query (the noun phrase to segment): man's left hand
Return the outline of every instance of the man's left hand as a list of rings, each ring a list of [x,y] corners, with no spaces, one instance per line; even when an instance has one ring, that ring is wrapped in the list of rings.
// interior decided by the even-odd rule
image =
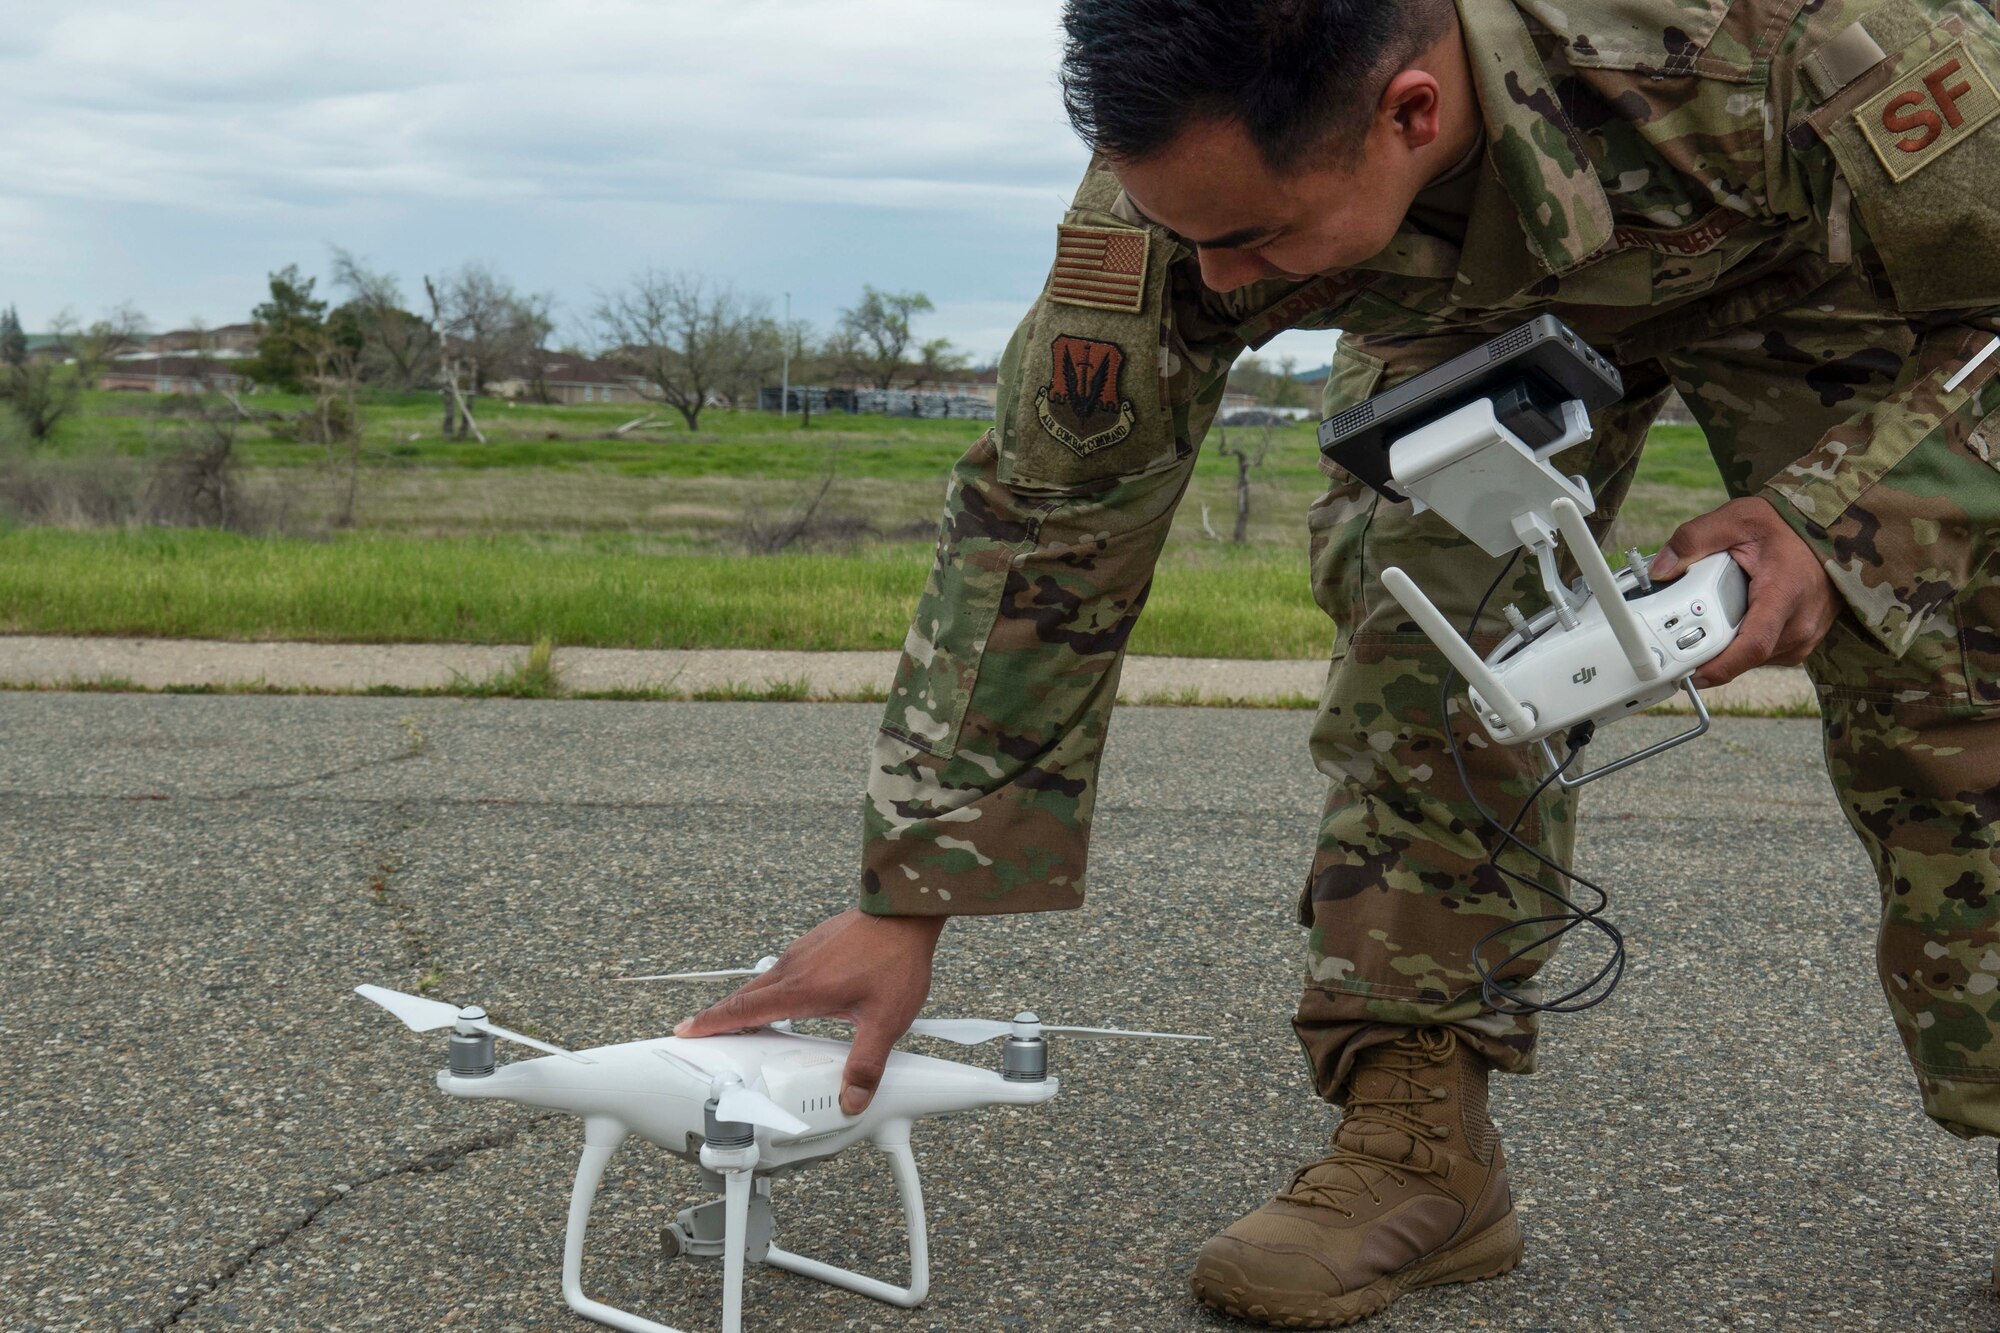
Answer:
[[[1672,579],[1702,557],[1727,550],[1749,577],[1748,608],[1731,646],[1701,668],[1692,681],[1698,689],[1724,684],[1760,664],[1795,665],[1803,662],[1830,630],[1841,609],[1838,596],[1815,551],[1782,520],[1768,500],[1750,497],[1733,500],[1680,526],[1650,564],[1654,579]]]

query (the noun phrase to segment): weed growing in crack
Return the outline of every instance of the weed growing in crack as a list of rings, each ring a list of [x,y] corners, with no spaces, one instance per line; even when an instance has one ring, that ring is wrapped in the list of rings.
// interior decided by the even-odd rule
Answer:
[[[545,699],[562,697],[563,693],[559,673],[553,662],[554,639],[543,635],[532,644],[523,660],[515,666],[503,669],[478,682],[454,671],[452,685],[436,693],[473,698],[503,697]]]
[[[706,687],[688,692],[685,698],[701,702],[807,702],[816,699],[809,677],[802,675],[794,679],[782,681],[772,680],[759,685],[742,684],[734,681],[728,681],[719,686]]]

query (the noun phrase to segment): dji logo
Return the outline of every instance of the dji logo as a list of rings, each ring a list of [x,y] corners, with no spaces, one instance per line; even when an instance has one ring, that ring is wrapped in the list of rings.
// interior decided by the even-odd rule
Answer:
[[[1593,666],[1585,666],[1572,675],[1571,679],[1573,683],[1580,685],[1588,684],[1597,675],[1597,669]]]

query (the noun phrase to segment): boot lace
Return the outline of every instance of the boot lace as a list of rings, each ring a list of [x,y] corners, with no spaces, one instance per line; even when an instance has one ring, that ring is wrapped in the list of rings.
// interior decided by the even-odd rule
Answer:
[[[1366,1068],[1350,1080],[1347,1108],[1328,1155],[1301,1168],[1278,1201],[1330,1209],[1350,1218],[1364,1193],[1377,1207],[1383,1202],[1377,1188],[1386,1180],[1405,1188],[1411,1175],[1437,1176],[1446,1166],[1434,1142],[1449,1136],[1449,1129],[1423,1119],[1414,1108],[1432,1106],[1446,1095],[1442,1088],[1419,1080],[1418,1073],[1440,1067],[1450,1056],[1455,1044],[1453,1033],[1437,1029],[1420,1029],[1408,1037],[1364,1053]]]

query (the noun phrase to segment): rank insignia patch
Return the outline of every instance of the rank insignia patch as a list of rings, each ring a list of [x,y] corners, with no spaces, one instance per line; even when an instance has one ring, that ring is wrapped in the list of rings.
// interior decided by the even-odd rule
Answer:
[[[1053,300],[1067,304],[1137,314],[1144,308],[1149,236],[1144,231],[1063,225],[1058,228],[1058,252],[1048,291]]]
[[[1120,397],[1124,352],[1116,344],[1065,335],[1054,339],[1052,382],[1039,390],[1036,403],[1038,418],[1047,433],[1078,455],[1085,456],[1120,443],[1131,434],[1136,419],[1132,403]]]
[[[1861,106],[1855,114],[1857,124],[1893,180],[1900,183],[1938,159],[2000,113],[2000,93],[1959,42],[1933,54]]]

